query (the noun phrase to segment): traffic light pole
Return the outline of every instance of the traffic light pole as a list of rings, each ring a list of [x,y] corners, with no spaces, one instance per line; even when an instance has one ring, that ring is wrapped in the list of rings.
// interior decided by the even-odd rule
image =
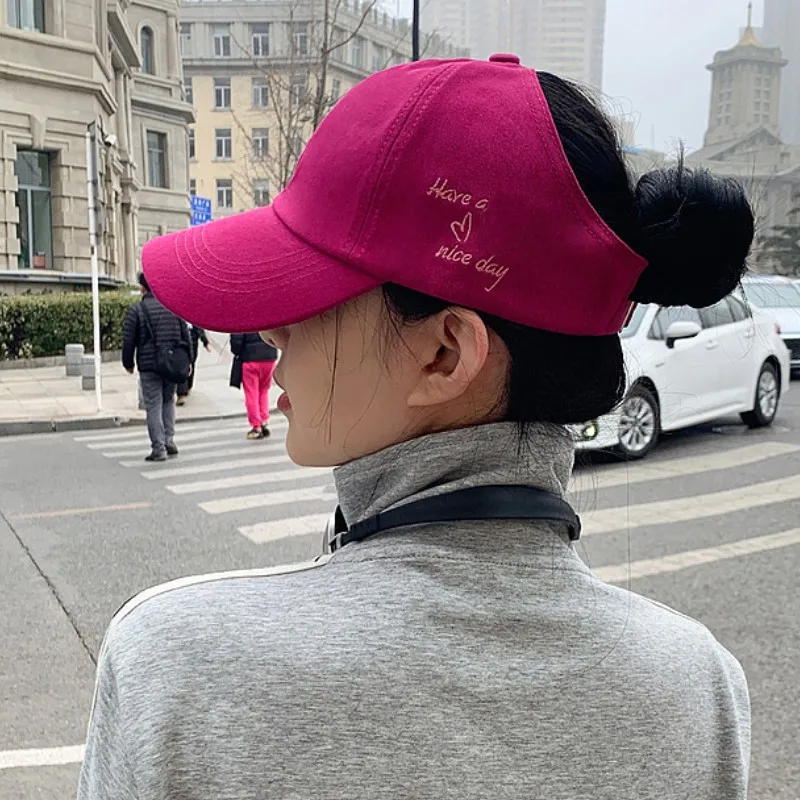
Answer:
[[[412,61],[420,61],[420,0],[413,0],[412,33]]]

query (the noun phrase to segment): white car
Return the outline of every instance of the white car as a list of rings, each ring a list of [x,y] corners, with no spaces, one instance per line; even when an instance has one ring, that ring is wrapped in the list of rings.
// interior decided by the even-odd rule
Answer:
[[[790,353],[791,368],[794,373],[800,371],[800,285],[795,281],[779,276],[750,276],[743,280],[742,287],[749,303],[753,306],[767,310],[776,320],[781,330],[781,335]]]
[[[749,308],[739,297],[731,296],[707,309],[699,310],[688,307],[662,308],[656,305],[640,305],[621,334],[629,387],[625,399],[615,411],[599,419],[574,428],[578,450],[616,449],[627,458],[643,458],[656,444],[660,433],[689,427],[734,413],[740,414],[744,423],[752,427],[769,426],[776,416],[781,396],[788,390],[790,379],[789,354],[778,332],[776,321],[766,312]]]

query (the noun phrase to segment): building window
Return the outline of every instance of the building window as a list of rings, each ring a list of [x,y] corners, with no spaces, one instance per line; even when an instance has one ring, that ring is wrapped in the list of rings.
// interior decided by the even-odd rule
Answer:
[[[300,55],[308,55],[309,51],[309,42],[308,23],[292,23],[292,41],[294,49],[294,53]]]
[[[196,196],[196,179],[192,178],[189,182],[189,193],[192,197]]]
[[[385,65],[385,52],[383,47],[379,45],[373,45],[372,66],[372,72],[376,72],[382,70]]]
[[[51,178],[50,154],[36,151],[19,151],[15,163],[15,171],[18,182],[16,204],[19,212],[18,233],[21,248],[18,263],[21,269],[53,269],[52,244]]]
[[[180,50],[182,55],[190,55],[192,51],[192,25],[189,23],[180,23]]]
[[[192,77],[187,77],[189,78],[184,78],[183,87],[183,93],[185,102],[192,104],[193,102],[193,88]]]
[[[167,177],[167,139],[166,134],[152,131],[146,131],[147,153],[147,163],[148,185],[155,188],[167,188],[168,184]]]
[[[351,65],[362,70],[364,67],[364,61],[365,41],[363,37],[359,36],[354,36],[352,40],[351,53]]]
[[[216,129],[215,133],[216,151],[216,159],[221,160],[228,160],[232,159],[232,129]]]
[[[154,51],[154,37],[153,30],[147,26],[143,26],[140,32],[140,42],[141,60],[142,64],[141,68],[142,72],[152,75],[155,74]]]
[[[217,207],[221,209],[233,209],[233,196],[232,179],[217,179],[216,184],[216,193]]]
[[[338,100],[341,96],[341,79],[333,79],[332,84],[331,98],[334,102]]]
[[[231,42],[230,29],[229,25],[215,25],[213,31],[214,57],[230,57],[231,53]]]
[[[230,109],[231,105],[231,78],[214,78],[215,104],[215,109]]]
[[[256,57],[264,57],[269,55],[269,40],[270,30],[269,23],[251,24],[251,39],[252,55]]]
[[[307,94],[308,80],[307,75],[299,74],[295,74],[291,76],[290,91],[291,106],[294,108],[300,107],[307,99]]]
[[[269,205],[270,200],[269,191],[269,185],[267,180],[261,179],[253,181],[253,201],[255,206],[258,207]]]
[[[267,128],[253,128],[252,135],[253,157],[257,160],[262,160],[267,157],[269,149],[269,133]]]
[[[303,148],[303,142],[302,133],[296,128],[290,132],[289,142],[291,153],[294,157],[299,158]]]
[[[8,9],[8,20],[11,27],[29,31],[45,32],[45,0],[8,0],[9,4]]]
[[[195,130],[191,127],[188,132],[188,153],[190,159],[196,159],[195,140]]]
[[[252,104],[254,108],[266,108],[268,105],[268,99],[269,95],[268,88],[267,79],[263,77],[256,77],[252,79]]]

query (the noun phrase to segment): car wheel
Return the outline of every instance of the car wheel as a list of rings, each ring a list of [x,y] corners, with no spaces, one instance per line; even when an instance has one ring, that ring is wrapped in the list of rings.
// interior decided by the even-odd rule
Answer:
[[[626,459],[639,459],[645,457],[656,445],[660,432],[660,415],[658,403],[653,393],[645,385],[636,385],[628,393],[621,405],[618,434],[619,438],[618,450]]]
[[[762,366],[756,386],[754,406],[752,410],[741,414],[742,421],[751,428],[759,428],[771,425],[777,414],[780,396],[780,378],[774,365],[766,361]]]

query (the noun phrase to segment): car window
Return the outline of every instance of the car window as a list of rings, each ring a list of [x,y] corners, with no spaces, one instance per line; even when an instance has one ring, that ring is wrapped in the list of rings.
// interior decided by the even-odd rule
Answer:
[[[628,324],[624,327],[620,333],[620,337],[624,339],[629,338],[635,335],[642,323],[642,321],[648,309],[648,305],[637,305],[631,318]]]
[[[731,295],[727,299],[730,306],[734,321],[739,322],[747,320],[751,318],[750,310],[745,303],[741,300],[739,296]]]
[[[726,298],[709,307],[700,310],[700,317],[704,328],[713,328],[731,324],[735,322],[733,312],[727,300]]]
[[[685,321],[694,322],[702,327],[701,315],[696,309],[686,306],[661,308],[657,315],[650,332],[650,338],[657,339],[664,339],[667,330],[671,324],[677,321]]]
[[[750,303],[760,308],[800,308],[800,290],[794,285],[790,283],[750,282],[743,284],[745,295]]]

